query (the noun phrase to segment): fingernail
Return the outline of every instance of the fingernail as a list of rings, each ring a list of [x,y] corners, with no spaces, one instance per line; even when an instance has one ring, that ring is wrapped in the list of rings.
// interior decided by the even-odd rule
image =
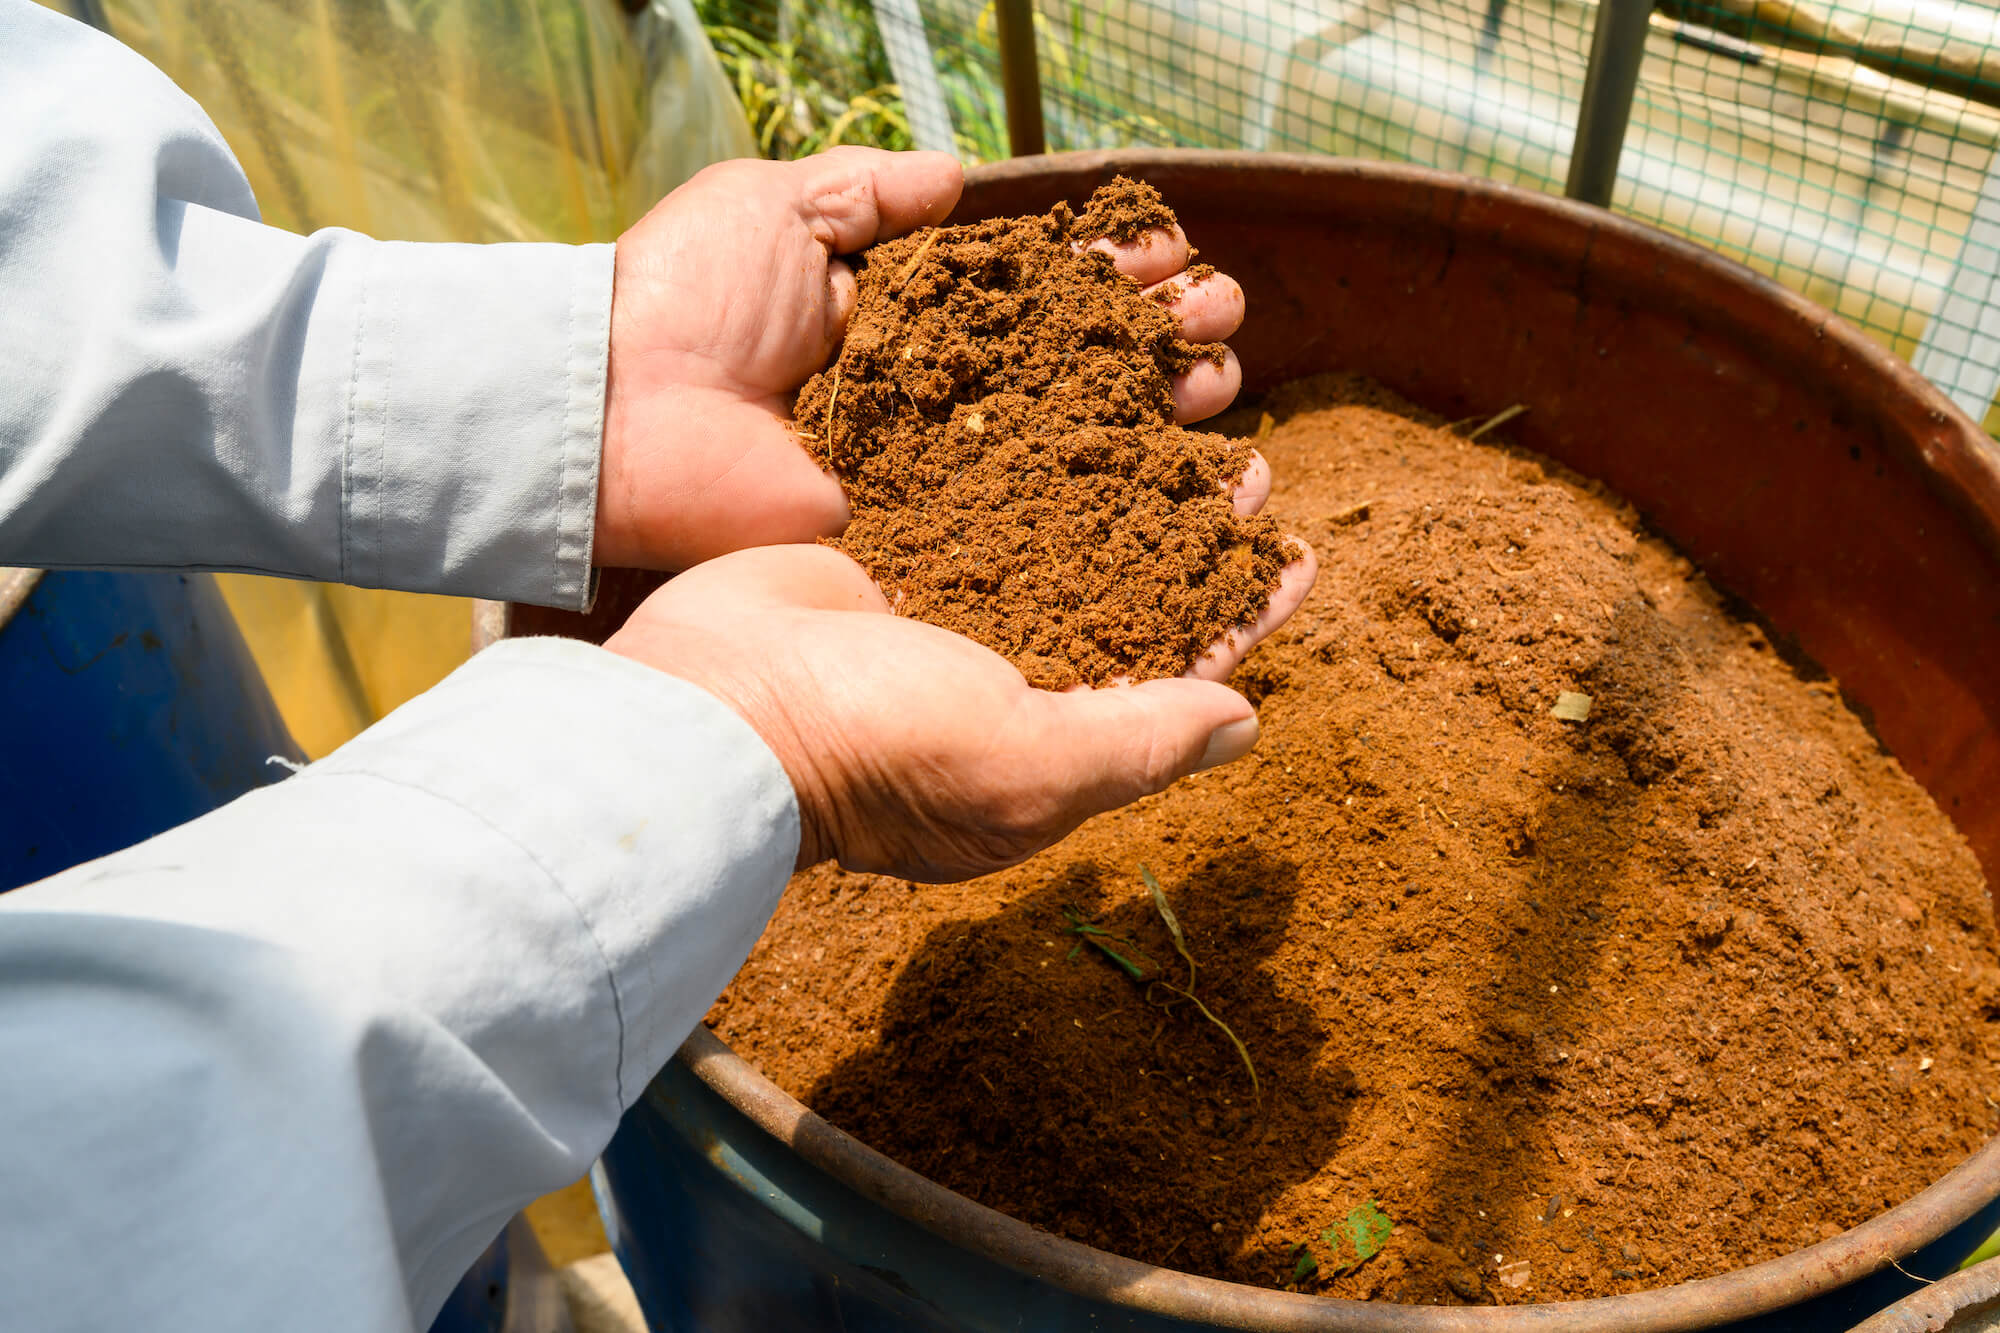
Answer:
[[[1259,733],[1258,719],[1253,716],[1226,724],[1212,733],[1202,755],[1192,771],[1203,771],[1241,758],[1253,748]]]

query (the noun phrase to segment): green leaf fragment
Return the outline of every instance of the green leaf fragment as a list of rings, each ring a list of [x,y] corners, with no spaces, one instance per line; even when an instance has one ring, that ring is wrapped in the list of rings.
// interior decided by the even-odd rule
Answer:
[[[1093,936],[1086,936],[1087,941],[1099,950],[1108,958],[1120,967],[1135,981],[1144,981],[1146,976],[1144,969],[1129,959],[1120,954],[1108,944]]]
[[[1369,1200],[1353,1208],[1343,1222],[1327,1228],[1321,1235],[1321,1240],[1338,1251],[1350,1247],[1356,1257],[1336,1266],[1336,1273],[1346,1273],[1359,1267],[1381,1251],[1394,1228],[1394,1222],[1374,1200]]]
[[[1300,1242],[1296,1247],[1294,1268],[1292,1282],[1302,1283],[1316,1274],[1319,1267],[1318,1262],[1304,1242]]]
[[[1394,1228],[1393,1220],[1372,1200],[1368,1200],[1350,1212],[1346,1225],[1359,1260],[1363,1262],[1380,1252]]]
[[[1123,970],[1136,982],[1144,982],[1148,976],[1145,969],[1112,947],[1109,940],[1130,946],[1131,942],[1083,919],[1075,908],[1065,907],[1064,914],[1069,923],[1065,932],[1078,936],[1080,943],[1090,944]]]

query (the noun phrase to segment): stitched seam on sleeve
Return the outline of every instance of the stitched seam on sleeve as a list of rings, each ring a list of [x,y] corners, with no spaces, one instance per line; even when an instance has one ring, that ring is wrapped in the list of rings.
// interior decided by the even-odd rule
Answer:
[[[572,909],[600,962],[611,997],[617,1036],[614,1075],[614,1091],[621,1114],[627,1104],[623,1090],[626,1037],[626,1026],[616,972],[589,915],[559,877],[535,852],[482,812],[430,787],[365,769],[340,769],[331,771],[311,770],[309,780],[366,779],[427,796],[463,813],[514,847],[543,874],[548,883]]]
[[[382,552],[386,541],[383,493],[387,484],[388,455],[393,399],[393,382],[397,363],[404,287],[399,284],[384,294],[387,311],[387,332],[382,342],[388,353],[381,357],[381,388],[379,398],[379,418],[372,442],[373,462],[365,481],[368,493],[369,539],[366,548],[370,556],[368,568],[359,572],[370,584],[384,584],[392,581]]]
[[[566,392],[561,453],[561,467],[558,482],[556,539],[552,562],[551,591],[566,588],[564,562],[570,548],[569,528],[571,521],[570,489],[572,474],[579,442],[577,438],[578,390],[581,377],[580,354],[577,331],[582,312],[584,283],[579,279],[573,279],[570,315],[567,336]]]
[[[609,246],[578,247],[570,256],[571,292],[557,515],[554,530],[558,576],[548,586],[552,602],[572,609],[587,608],[593,597],[597,579],[592,563],[604,437],[612,273]]]
[[[341,456],[341,489],[338,525],[340,577],[343,582],[351,581],[349,537],[353,500],[353,457],[358,399],[360,395],[361,362],[370,286],[366,256],[371,252],[364,247],[358,260],[361,293],[356,309],[347,398],[347,409]]]

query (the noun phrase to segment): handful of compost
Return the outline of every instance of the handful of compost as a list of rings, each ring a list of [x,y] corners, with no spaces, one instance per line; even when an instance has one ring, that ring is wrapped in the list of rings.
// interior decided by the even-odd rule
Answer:
[[[1269,471],[1248,445],[1178,425],[1222,409],[1233,395],[1241,373],[1219,342],[1241,321],[1241,294],[1233,282],[1193,259],[1171,213],[1150,186],[1121,179],[1099,190],[1081,216],[1060,203],[1047,214],[930,229],[869,249],[858,269],[858,304],[836,361],[804,386],[794,412],[800,440],[842,483],[854,517],[835,545],[869,570],[899,613],[955,630],[1009,658],[1034,684],[1051,688],[1193,674],[1224,677],[1253,642],[1301,601],[1313,575],[1309,551],[1256,513],[1269,489]]]

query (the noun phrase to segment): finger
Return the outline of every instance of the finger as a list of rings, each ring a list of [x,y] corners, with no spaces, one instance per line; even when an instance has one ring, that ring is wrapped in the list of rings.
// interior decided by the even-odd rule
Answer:
[[[822,319],[822,349],[819,356],[823,360],[830,356],[841,339],[858,299],[857,279],[851,267],[839,259],[831,259],[828,265],[828,297]]]
[[[1311,548],[1295,537],[1287,537],[1299,556],[1284,567],[1265,609],[1250,625],[1237,627],[1229,631],[1188,669],[1188,676],[1199,680],[1220,681],[1226,678],[1257,643],[1281,626],[1304,601],[1316,578],[1317,560]]]
[[[1199,360],[1189,371],[1174,377],[1175,420],[1183,425],[1213,416],[1226,408],[1240,390],[1242,375],[1241,366],[1233,351],[1224,346],[1220,365],[1207,359]]]
[[[1103,251],[1111,256],[1118,271],[1146,286],[1163,281],[1187,268],[1192,250],[1184,233],[1176,223],[1170,230],[1157,228],[1142,233],[1130,241],[1120,242],[1107,237],[1098,237],[1083,248]]]
[[[1145,682],[1134,686],[1061,693],[1039,693],[1048,774],[1071,793],[1071,813],[1077,821],[1159,791],[1189,773],[1238,758],[1253,746],[1258,732],[1254,709],[1240,694],[1216,683],[1185,678]]]
[[[1270,466],[1261,453],[1253,450],[1247,468],[1233,486],[1226,488],[1232,499],[1234,510],[1241,517],[1251,517],[1260,511],[1268,498],[1273,480]]]
[[[942,221],[956,202],[963,184],[962,167],[952,154],[931,151],[895,152],[846,145],[788,164],[797,185],[800,210],[817,240],[833,254],[853,253],[914,228]]]
[[[1245,298],[1240,285],[1226,274],[1215,273],[1189,285],[1179,273],[1145,289],[1145,294],[1158,298],[1176,290],[1179,294],[1164,305],[1179,321],[1183,338],[1191,342],[1201,343],[1222,341],[1235,333],[1242,323],[1245,315]]]

